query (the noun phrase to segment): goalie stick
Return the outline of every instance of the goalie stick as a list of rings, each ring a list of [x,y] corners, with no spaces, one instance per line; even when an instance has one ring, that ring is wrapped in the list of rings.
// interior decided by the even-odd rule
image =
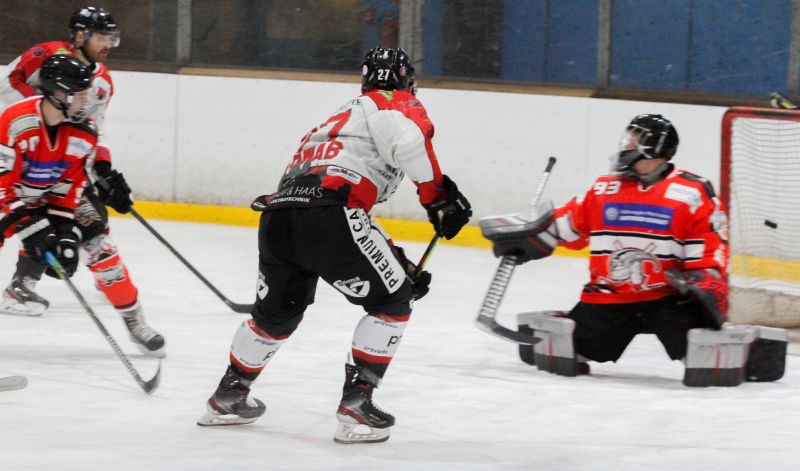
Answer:
[[[250,313],[253,306],[252,304],[246,304],[236,303],[232,301],[225,296],[192,265],[132,207],[129,212],[136,219],[175,256],[204,284],[229,307],[235,312],[240,313]],[[110,190],[110,185],[101,177],[91,170],[92,177],[106,190]]]
[[[22,389],[26,387],[28,383],[27,378],[23,376],[9,376],[7,377],[0,377],[0,392],[5,391],[11,391],[18,390]]]
[[[160,381],[161,365],[161,359],[158,360],[158,367],[156,372],[152,379],[144,381],[128,358],[94,312],[85,299],[72,282],[66,275],[63,268],[60,263],[52,253],[48,251],[43,254],[46,261],[66,284],[106,339],[123,364],[146,394],[152,394],[158,386]]]
[[[769,95],[771,107],[775,108],[793,110],[800,108],[800,107],[790,99],[779,92],[774,92]]]
[[[493,278],[482,304],[475,321],[478,328],[498,337],[523,345],[532,345],[541,340],[531,335],[519,332],[500,325],[496,319],[497,313],[514,271],[517,259],[515,255],[503,256]],[[546,168],[536,189],[530,204],[531,210],[538,204],[557,158],[550,156]]]

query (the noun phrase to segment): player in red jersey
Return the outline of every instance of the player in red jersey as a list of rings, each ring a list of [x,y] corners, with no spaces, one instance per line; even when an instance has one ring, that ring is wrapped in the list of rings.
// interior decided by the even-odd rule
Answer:
[[[415,267],[389,239],[369,214],[374,204],[389,200],[406,173],[418,188],[419,198],[437,232],[448,239],[455,237],[471,216],[470,205],[451,179],[441,173],[431,141],[435,130],[421,102],[414,95],[414,74],[405,51],[376,47],[367,54],[362,69],[362,95],[341,106],[332,116],[305,136],[284,173],[276,193],[256,199],[252,207],[262,212],[259,233],[259,286],[251,320],[243,322],[232,341],[229,367],[207,405],[207,412],[198,422],[199,426],[253,422],[266,411],[263,403],[249,395],[251,384],[299,324],[308,305],[313,303],[317,281],[320,277],[366,311],[354,332],[351,353],[352,362],[345,365],[346,379],[337,415],[340,424],[334,438],[338,443],[377,442],[387,440],[395,418],[372,403],[372,392],[380,383],[396,351],[411,312],[413,300],[421,298],[428,290],[430,274],[412,278]],[[360,424],[369,428],[369,433],[360,433],[354,428]]]
[[[119,46],[120,34],[116,21],[108,11],[90,6],[76,10],[69,20],[70,42],[54,41],[40,44],[31,48],[10,64],[0,81],[0,94],[5,100],[12,101],[38,93],[41,63],[51,54],[71,55],[94,69],[94,79],[91,90],[92,106],[88,113],[100,132],[96,155],[86,166],[110,184],[111,191],[105,191],[101,186],[87,188],[78,210],[78,222],[83,235],[82,247],[88,253],[88,266],[94,275],[98,287],[120,313],[136,344],[144,353],[156,356],[164,356],[164,338],[146,324],[139,301],[138,292],[109,232],[106,204],[121,213],[129,212],[133,203],[130,196],[131,191],[123,175],[112,168],[111,156],[104,131],[105,111],[114,92],[113,82],[107,67],[103,64],[111,48]],[[22,254],[11,283],[3,293],[0,313],[40,316],[50,304],[34,291],[44,267]]]
[[[727,317],[728,271],[727,215],[710,182],[702,177],[675,167],[670,161],[676,152],[679,141],[677,132],[671,123],[660,115],[646,114],[635,117],[627,127],[614,160],[612,175],[599,177],[587,192],[553,211],[551,203],[540,204],[530,220],[542,222],[517,240],[494,245],[496,251],[519,255],[522,262],[549,256],[557,244],[573,249],[590,248],[590,280],[584,287],[579,303],[563,317],[574,322],[574,353],[586,359],[602,362],[618,360],[635,335],[643,332],[657,335],[671,359],[683,359],[687,353],[687,334],[690,329],[704,327],[719,329]],[[578,369],[588,372],[588,365],[580,362]],[[558,326],[556,335],[572,328]],[[573,352],[561,356],[572,358]]]
[[[0,116],[0,247],[6,238],[16,233],[29,257],[44,266],[43,253],[50,250],[61,263],[70,277],[77,267],[80,232],[77,227],[75,213],[86,184],[85,161],[94,154],[97,136],[94,124],[86,119],[91,100],[89,89],[92,81],[92,70],[76,59],[66,56],[53,56],[45,61],[41,68],[41,87],[46,95],[28,98],[6,109]],[[54,277],[56,272],[47,271]]]

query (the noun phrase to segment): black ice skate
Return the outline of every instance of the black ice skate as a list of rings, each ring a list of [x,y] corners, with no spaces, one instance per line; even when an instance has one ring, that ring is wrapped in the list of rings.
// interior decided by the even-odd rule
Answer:
[[[123,320],[131,335],[131,339],[145,355],[162,358],[166,355],[165,348],[165,342],[164,337],[146,324],[140,308],[136,308],[135,310],[122,313]]]
[[[0,304],[0,312],[7,314],[27,316],[41,316],[49,306],[49,302],[44,298],[38,295],[34,290],[37,280],[32,277],[28,276],[15,275],[10,284],[4,291],[2,296],[3,298]]]
[[[229,367],[215,392],[207,402],[207,412],[197,421],[197,425],[204,426],[232,425],[252,423],[265,412],[266,406],[262,401],[249,396],[251,381],[245,380]]]
[[[346,363],[346,379],[343,391],[343,396],[337,412],[339,426],[334,436],[334,441],[342,444],[365,443],[376,443],[388,440],[390,433],[390,429],[395,423],[394,417],[377,407],[372,401],[372,393],[381,379],[369,370]]]

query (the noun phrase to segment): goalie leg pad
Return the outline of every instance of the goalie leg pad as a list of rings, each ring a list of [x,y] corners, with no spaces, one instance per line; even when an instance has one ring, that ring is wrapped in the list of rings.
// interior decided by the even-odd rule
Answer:
[[[518,344],[518,350],[520,359],[525,363],[531,365],[535,365],[534,349],[534,345],[528,345]],[[517,315],[517,331],[526,335],[533,336],[534,331],[529,324],[529,313],[522,313]]]
[[[759,326],[754,326],[758,337],[750,346],[750,350],[746,366],[746,382],[769,382],[778,380],[784,376],[788,343],[788,332],[784,329]]]
[[[725,326],[720,330],[715,330],[700,328],[691,329],[687,334],[688,342],[685,373],[683,381],[684,385],[694,387],[722,386],[727,387],[737,386],[744,381],[748,352],[750,343],[754,341],[757,335],[756,330],[750,326]]]
[[[575,328],[575,322],[571,319],[564,317],[564,313],[560,311],[541,311],[537,312],[524,313],[517,316],[519,320],[527,318],[529,328],[533,331],[533,335],[540,340],[533,348],[533,359],[538,369],[563,376],[572,377],[585,373],[585,363],[579,363],[575,353],[573,339],[573,332]]]

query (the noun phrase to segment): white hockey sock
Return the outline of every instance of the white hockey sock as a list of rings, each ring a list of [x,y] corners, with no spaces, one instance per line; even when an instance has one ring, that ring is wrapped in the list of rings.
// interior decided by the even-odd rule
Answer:
[[[382,314],[373,314],[362,317],[354,333],[351,352],[356,363],[366,364],[373,372],[382,377],[393,357],[402,338],[409,316],[390,316]]]
[[[277,351],[285,340],[285,338],[277,339],[270,336],[256,325],[254,319],[249,319],[241,324],[235,335],[231,346],[230,359],[233,364],[244,372],[256,374],[260,373]]]

